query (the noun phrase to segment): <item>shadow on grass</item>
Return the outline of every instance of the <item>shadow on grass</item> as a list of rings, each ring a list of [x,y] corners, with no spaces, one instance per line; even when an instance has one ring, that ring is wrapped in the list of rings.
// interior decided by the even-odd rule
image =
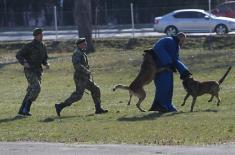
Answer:
[[[216,113],[219,111],[216,109],[207,109],[205,110],[194,110],[193,112],[187,111],[183,112],[183,111],[176,112],[175,114],[182,114],[182,113],[186,114],[190,114],[202,112],[209,112],[213,113],[211,112]]]
[[[57,117],[59,116],[48,117],[42,120],[39,120],[39,122],[48,123],[48,122],[52,122],[58,120],[59,121],[64,119],[77,118],[81,117],[81,115],[75,115],[77,116],[73,115],[75,116],[65,116]],[[90,115],[85,115],[88,117],[94,116],[96,114],[88,114]]]
[[[159,113],[155,112],[147,114],[148,115],[140,116],[136,116],[128,117],[124,116],[117,119],[119,121],[128,121],[132,122],[137,121],[154,120],[155,120],[160,117],[170,117],[178,115],[187,114],[185,115],[198,113],[205,112],[210,112],[217,113],[218,111],[219,110],[214,110],[208,109],[206,110],[199,111],[189,112],[190,111],[186,112],[180,111],[176,112],[166,113]]]
[[[28,117],[20,116],[14,116],[16,117],[8,118],[0,119],[0,125],[2,123],[6,123],[19,120],[20,120]]]
[[[79,116],[65,116],[57,117],[59,116],[54,116],[52,117],[48,117],[42,120],[39,120],[39,122],[47,123],[52,122],[58,120],[68,119],[72,118],[81,117]]]
[[[159,113],[153,112],[155,113],[151,113],[143,116],[137,116],[127,117],[123,116],[123,117],[116,119],[119,121],[139,121],[150,120],[154,120],[158,118],[163,115],[163,113]]]
[[[202,111],[203,112],[212,112],[217,113],[218,111],[219,110],[211,109],[207,109]]]
[[[42,120],[39,120],[39,122],[47,123],[55,121],[60,121],[64,119],[76,118],[83,117],[82,115],[74,115],[72,116],[62,116],[60,117],[56,116],[48,117]],[[85,116],[87,117],[91,117],[96,115],[93,113],[94,114],[89,114]]]

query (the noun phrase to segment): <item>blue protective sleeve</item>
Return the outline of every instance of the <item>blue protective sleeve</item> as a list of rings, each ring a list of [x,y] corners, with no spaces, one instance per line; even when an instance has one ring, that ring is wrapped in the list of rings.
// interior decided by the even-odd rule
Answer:
[[[186,71],[187,70],[189,69],[179,60],[181,59],[176,59],[175,63],[174,64],[174,65],[180,74],[180,75]]]
[[[165,66],[166,65],[171,64],[173,63],[171,58],[167,51],[166,46],[168,46],[168,38],[163,38],[165,39],[162,39],[154,45],[154,51],[156,59],[157,60],[159,59],[161,63],[161,65]]]

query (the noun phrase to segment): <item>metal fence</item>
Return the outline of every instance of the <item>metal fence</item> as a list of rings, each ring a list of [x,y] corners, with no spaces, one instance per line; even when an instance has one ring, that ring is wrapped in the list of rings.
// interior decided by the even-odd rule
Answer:
[[[13,11],[9,9],[8,11],[0,10],[0,28],[28,27],[42,26],[46,27],[47,26],[54,26],[54,12],[53,6],[51,6],[36,12],[28,11]],[[131,24],[131,9],[127,8],[109,9],[110,8],[102,9],[101,7],[97,7],[92,9],[92,25],[110,26],[111,27],[116,25]],[[191,8],[208,10],[208,5],[206,2],[204,5],[200,5],[195,7],[191,7],[187,5],[185,6],[170,6],[148,7],[136,7],[134,4],[133,12],[135,24],[146,24],[153,23],[154,17],[163,15],[174,10],[180,9]],[[76,14],[74,14],[74,10],[70,9],[64,10],[60,7],[57,7],[56,11],[57,21],[58,26],[75,26]]]

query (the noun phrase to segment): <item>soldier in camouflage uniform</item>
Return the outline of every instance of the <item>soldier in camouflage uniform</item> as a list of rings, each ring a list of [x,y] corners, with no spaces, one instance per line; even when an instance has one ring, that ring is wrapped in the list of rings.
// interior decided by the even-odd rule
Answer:
[[[85,51],[87,44],[85,38],[81,38],[76,41],[76,43],[77,47],[72,57],[72,62],[75,70],[74,77],[74,81],[76,86],[76,90],[72,93],[70,97],[68,98],[63,102],[59,104],[55,104],[55,107],[57,115],[60,116],[60,114],[63,108],[72,105],[72,103],[79,101],[82,97],[84,93],[85,89],[89,90],[93,99],[95,106],[96,111],[94,112],[97,114],[107,113],[108,111],[101,108],[101,102],[100,98],[101,96],[99,87],[96,85],[92,79],[91,74],[89,68],[87,56],[85,52]]]
[[[44,43],[42,42],[43,36],[43,30],[40,28],[35,28],[33,31],[34,40],[27,44],[20,50],[17,52],[16,57],[20,64],[24,66],[24,68],[25,76],[28,82],[28,86],[26,95],[25,96],[21,106],[18,113],[19,115],[30,116],[31,116],[30,109],[32,102],[35,101],[38,96],[40,92],[41,88],[40,83],[41,85],[41,78],[43,70],[42,65],[47,66],[45,67],[49,69],[49,65],[47,61],[48,57],[46,47]]]

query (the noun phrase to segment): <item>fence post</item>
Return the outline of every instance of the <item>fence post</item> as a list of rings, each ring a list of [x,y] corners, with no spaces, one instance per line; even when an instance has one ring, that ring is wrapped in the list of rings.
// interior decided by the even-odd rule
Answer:
[[[208,37],[209,49],[212,50],[212,29],[211,16],[209,19],[210,29],[209,36]],[[211,15],[211,0],[208,0],[208,6],[210,17]]]
[[[211,0],[208,0],[208,5],[209,9],[208,7],[209,11],[210,16],[211,14]],[[210,36],[212,32],[212,28],[210,28]],[[211,17],[210,20],[210,26],[212,26],[211,23]]]
[[[57,40],[58,35],[57,22],[57,15],[56,6],[54,6],[54,18],[55,26],[56,38],[56,42]]]
[[[9,25],[7,23],[8,19],[7,8],[7,4],[6,0],[4,0],[4,24],[6,25],[3,25],[7,27]]]
[[[135,34],[134,25],[134,18],[133,7],[133,3],[131,3],[131,14],[132,28],[132,38],[134,38],[134,32]]]

